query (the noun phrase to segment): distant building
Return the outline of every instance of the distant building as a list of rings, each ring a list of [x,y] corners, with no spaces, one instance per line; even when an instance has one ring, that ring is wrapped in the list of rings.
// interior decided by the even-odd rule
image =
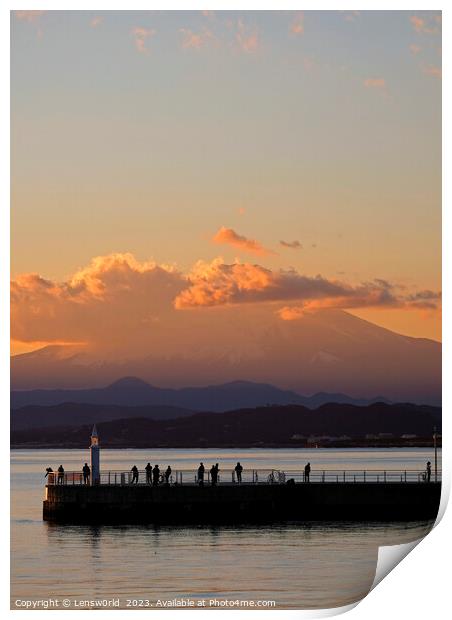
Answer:
[[[328,435],[316,436],[310,435],[307,440],[307,443],[311,444],[322,443],[327,443],[336,442],[347,441],[351,440],[351,437],[345,435],[339,436],[330,436]]]

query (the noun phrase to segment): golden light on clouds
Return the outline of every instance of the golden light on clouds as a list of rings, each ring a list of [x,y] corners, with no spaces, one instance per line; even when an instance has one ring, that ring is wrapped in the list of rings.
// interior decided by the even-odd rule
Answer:
[[[294,270],[272,270],[257,264],[235,262],[227,265],[221,257],[210,261],[198,261],[187,274],[171,266],[158,264],[153,261],[139,261],[130,253],[116,254],[97,257],[65,281],[59,282],[44,278],[37,274],[22,274],[11,282],[12,337],[16,350],[29,342],[32,349],[39,343],[64,343],[106,346],[110,344],[137,346],[161,338],[161,346],[177,346],[177,334],[188,326],[187,321],[197,321],[196,316],[203,308],[222,307],[226,310],[214,329],[221,330],[230,320],[241,321],[235,311],[229,316],[227,308],[256,307],[257,317],[278,315],[283,321],[301,319],[305,313],[327,308],[346,309],[395,309],[420,313],[437,313],[441,306],[441,292],[426,290],[409,290],[380,279],[355,285],[343,281],[302,274]],[[206,338],[214,338],[214,334],[206,324]]]
[[[229,245],[245,252],[245,253],[252,254],[259,256],[275,255],[275,252],[266,248],[259,242],[253,239],[251,239],[239,234],[232,229],[222,226],[213,237],[212,240],[215,244],[222,245]]]
[[[165,339],[176,348],[176,335],[206,316],[223,317],[218,329],[226,329],[227,320],[240,330],[240,313],[257,311],[255,321],[275,321],[278,329],[297,329],[308,312],[331,307],[358,313],[387,327],[416,336],[440,338],[441,231],[441,15],[436,11],[386,12],[246,12],[178,11],[110,13],[93,11],[15,11],[11,19],[13,64],[12,97],[12,329],[17,351],[51,342],[97,344],[146,349]]]

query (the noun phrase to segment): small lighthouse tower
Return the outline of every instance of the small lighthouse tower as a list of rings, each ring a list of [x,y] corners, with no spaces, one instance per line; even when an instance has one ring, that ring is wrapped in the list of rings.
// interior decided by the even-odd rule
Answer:
[[[91,435],[90,451],[91,455],[91,484],[95,485],[100,483],[100,467],[99,440],[97,432],[96,425],[94,425]]]

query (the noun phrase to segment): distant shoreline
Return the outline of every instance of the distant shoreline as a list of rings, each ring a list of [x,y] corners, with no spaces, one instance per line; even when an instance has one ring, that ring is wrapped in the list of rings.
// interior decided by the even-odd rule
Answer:
[[[413,442],[375,443],[357,442],[344,444],[338,443],[311,445],[275,444],[247,444],[241,445],[233,444],[201,445],[139,445],[122,444],[114,445],[102,445],[102,450],[116,450],[139,449],[160,450],[191,449],[197,450],[222,449],[297,449],[304,450],[327,449],[347,449],[372,448],[376,449],[403,448],[432,448],[432,441],[429,440]],[[66,444],[31,444],[10,444],[10,450],[31,450],[65,449],[76,450],[87,449],[86,444],[82,445]],[[438,448],[441,449],[441,442],[438,442]]]

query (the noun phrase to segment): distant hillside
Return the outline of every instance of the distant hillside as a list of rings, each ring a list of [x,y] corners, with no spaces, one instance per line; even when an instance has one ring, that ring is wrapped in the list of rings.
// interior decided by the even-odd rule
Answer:
[[[326,436],[340,438],[361,439],[369,435],[389,434],[398,439],[405,434],[431,439],[433,427],[441,428],[441,408],[404,404],[392,405],[377,403],[364,407],[336,404],[325,405],[313,411],[301,406],[271,407],[239,410],[223,413],[200,413],[167,421],[159,421],[142,418],[123,419],[99,423],[98,429],[102,447],[228,447],[305,445],[307,438],[311,436]],[[74,428],[48,428],[11,432],[12,446],[86,447],[92,426],[81,426]]]
[[[110,405],[100,405],[69,403],[64,403],[56,406],[26,406],[11,412],[11,430],[22,430],[53,427],[76,427],[86,424],[90,424],[121,419],[138,418],[160,420],[166,420],[193,415],[193,411],[176,407],[166,406],[131,407]]]
[[[174,387],[189,386],[229,384],[237,379],[254,384],[276,386],[297,394],[342,393],[355,398],[372,398],[376,395],[383,395],[392,402],[409,402],[441,405],[441,378],[442,348],[441,343],[426,339],[403,336],[340,310],[328,309],[306,313],[298,320],[284,321],[275,313],[262,315],[255,304],[241,304],[239,321],[223,322],[219,331],[217,321],[218,312],[186,313],[183,328],[178,339],[163,332],[158,337],[159,346],[151,347],[135,357],[118,350],[114,355],[99,350],[72,345],[53,345],[11,358],[11,386],[16,389],[96,387],[110,384],[122,377],[137,377],[152,384]],[[219,410],[213,396],[210,401],[202,402],[196,400],[139,402],[109,401],[102,404],[169,404],[193,409]],[[264,400],[219,402],[222,410],[237,407],[264,405],[268,402],[291,403],[262,394]],[[58,404],[53,402],[22,401],[12,407],[30,404]],[[72,398],[65,398],[61,402],[77,402]]]
[[[177,389],[167,389],[155,387],[135,377],[125,377],[103,388],[89,389],[11,391],[11,408],[17,409],[30,405],[53,406],[64,403],[82,403],[94,405],[110,405],[130,407],[160,407],[165,406],[186,409],[193,411],[225,411],[242,408],[250,408],[275,404],[279,405],[298,404],[312,409],[329,402],[336,402],[363,405],[386,399],[379,397],[372,399],[355,399],[343,394],[319,393],[309,397],[287,390],[283,390],[271,385],[244,381],[236,381],[225,384],[202,387],[189,387]],[[48,416],[47,412],[43,410],[42,415]]]

